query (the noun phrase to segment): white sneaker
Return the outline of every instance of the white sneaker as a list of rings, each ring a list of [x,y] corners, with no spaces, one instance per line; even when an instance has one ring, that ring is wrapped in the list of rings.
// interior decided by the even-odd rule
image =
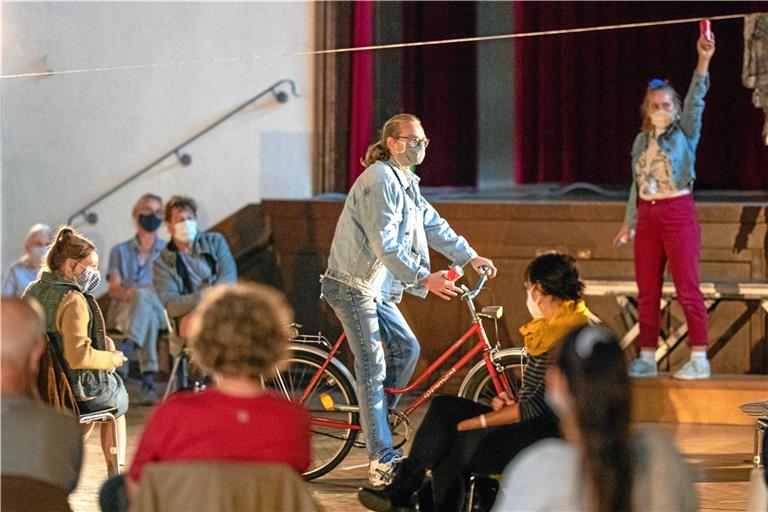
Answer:
[[[374,487],[379,487],[389,485],[393,480],[397,467],[402,461],[403,457],[398,455],[393,455],[388,462],[380,462],[380,460],[370,461],[369,466],[368,477],[370,485]]]
[[[673,377],[677,379],[687,380],[706,379],[711,377],[710,362],[706,359],[702,360],[692,360],[685,363],[681,369],[674,373]]]
[[[628,366],[628,375],[631,377],[656,377],[658,374],[657,365],[648,363],[648,362],[638,358],[630,362]]]

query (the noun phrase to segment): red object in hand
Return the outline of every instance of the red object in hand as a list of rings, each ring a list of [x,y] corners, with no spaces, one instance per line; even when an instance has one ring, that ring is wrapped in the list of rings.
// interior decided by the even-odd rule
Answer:
[[[449,281],[454,282],[463,276],[463,269],[457,265],[450,268],[446,275],[446,279]]]
[[[701,20],[699,25],[700,27],[700,33],[703,37],[709,41],[713,40],[712,39],[711,22],[707,19]]]

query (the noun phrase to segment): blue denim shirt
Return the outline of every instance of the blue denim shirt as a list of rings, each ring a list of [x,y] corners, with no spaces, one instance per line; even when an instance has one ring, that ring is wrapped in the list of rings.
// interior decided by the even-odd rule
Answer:
[[[678,191],[687,188],[692,190],[696,175],[694,166],[695,162],[695,154],[701,133],[702,117],[705,105],[704,98],[709,87],[709,75],[699,75],[694,72],[690,86],[684,100],[681,114],[678,120],[672,123],[665,132],[658,137],[659,149],[669,156],[672,168],[672,178]],[[642,132],[636,136],[631,153],[632,182],[630,194],[625,213],[624,224],[632,227],[636,225],[637,209],[638,187],[635,170],[639,158],[648,146],[652,133]]]
[[[324,277],[342,282],[380,300],[399,302],[404,291],[424,298],[428,292],[420,282],[430,274],[429,246],[451,260],[453,265],[463,265],[478,255],[463,237],[459,237],[421,194],[418,185],[419,178],[413,174],[408,181],[399,175],[395,162],[377,161],[366,169],[352,186],[337,224]]]
[[[120,275],[121,279],[121,285],[125,287],[137,287],[144,288],[153,286],[153,262],[160,254],[166,243],[166,242],[158,237],[143,266],[140,261],[140,254],[141,252],[137,238],[135,237],[114,246],[110,252],[108,267],[108,275]]]

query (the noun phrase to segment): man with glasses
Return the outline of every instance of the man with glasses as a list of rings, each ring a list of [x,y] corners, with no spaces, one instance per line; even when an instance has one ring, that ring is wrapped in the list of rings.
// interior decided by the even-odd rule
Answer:
[[[496,270],[491,261],[478,255],[463,237],[458,236],[419,192],[418,177],[410,170],[423,162],[428,141],[419,120],[410,114],[398,114],[385,123],[379,140],[369,147],[362,162],[367,168],[351,188],[337,224],[326,270],[322,279],[322,295],[334,310],[344,329],[354,356],[361,424],[365,433],[369,462],[369,482],[375,487],[388,484],[401,457],[394,451],[387,410],[397,404],[397,395],[385,395],[384,387],[400,388],[408,383],[418,361],[419,343],[397,307],[404,291],[423,298],[430,292],[447,301],[461,292],[447,276],[447,271],[432,272],[429,259],[430,247],[449,258],[454,266],[470,264],[479,274],[485,266],[494,277]]]

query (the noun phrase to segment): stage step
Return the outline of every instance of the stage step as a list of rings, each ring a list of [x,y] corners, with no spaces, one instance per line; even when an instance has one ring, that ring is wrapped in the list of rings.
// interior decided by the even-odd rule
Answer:
[[[633,417],[635,421],[648,422],[741,425],[755,425],[755,419],[743,413],[739,408],[743,404],[768,399],[768,375],[717,375],[705,380],[688,381],[673,379],[670,374],[661,373],[658,378],[633,379]]]

